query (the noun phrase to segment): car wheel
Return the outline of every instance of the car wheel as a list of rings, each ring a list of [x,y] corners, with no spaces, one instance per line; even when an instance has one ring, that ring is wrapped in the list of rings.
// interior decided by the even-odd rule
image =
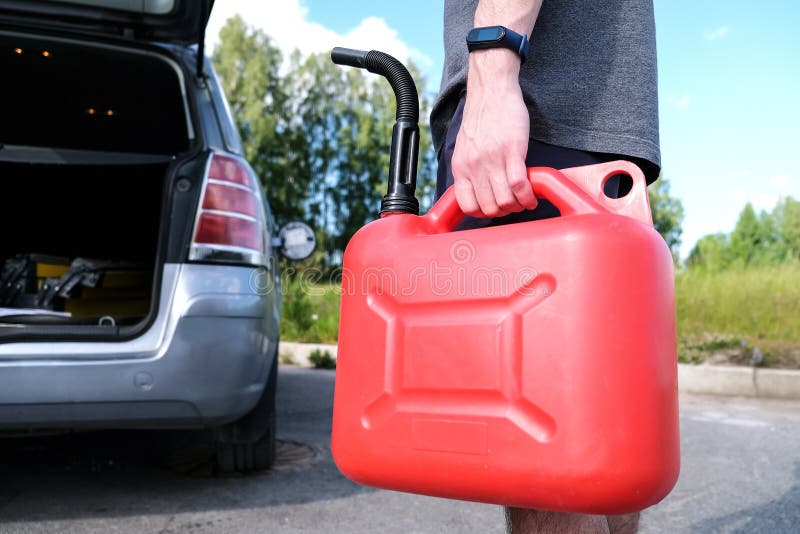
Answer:
[[[227,424],[214,431],[216,471],[221,474],[244,473],[267,469],[274,463],[276,452],[276,408],[275,403],[277,380],[277,358],[273,358],[271,371],[266,383],[262,396],[255,407],[239,420]]]

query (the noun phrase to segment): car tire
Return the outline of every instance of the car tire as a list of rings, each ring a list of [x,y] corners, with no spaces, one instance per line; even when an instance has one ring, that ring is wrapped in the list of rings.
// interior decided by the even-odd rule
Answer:
[[[216,442],[216,471],[221,474],[246,473],[268,469],[274,464],[276,449],[275,416],[274,412],[270,417],[269,427],[263,436],[253,443],[238,443]]]
[[[246,473],[268,469],[274,462],[276,454],[276,397],[278,364],[276,356],[272,361],[272,368],[261,397],[255,407],[240,419],[214,430],[214,436],[216,472],[223,474]]]

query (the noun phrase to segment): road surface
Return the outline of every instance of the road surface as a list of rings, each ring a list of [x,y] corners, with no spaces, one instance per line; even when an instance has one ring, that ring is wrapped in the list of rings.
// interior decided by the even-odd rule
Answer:
[[[504,533],[502,511],[496,506],[453,501],[364,488],[345,480],[332,463],[329,447],[334,372],[281,367],[279,390],[280,457],[274,471],[245,477],[215,478],[209,474],[203,449],[163,464],[157,452],[165,434],[154,432],[105,432],[5,440],[0,451],[0,533],[217,533],[379,532],[384,533]],[[778,533],[797,532],[800,524],[800,403],[690,396],[681,397],[683,469],[677,487],[665,501],[644,513],[641,533],[706,532]],[[178,465],[190,470],[189,475],[175,472]]]

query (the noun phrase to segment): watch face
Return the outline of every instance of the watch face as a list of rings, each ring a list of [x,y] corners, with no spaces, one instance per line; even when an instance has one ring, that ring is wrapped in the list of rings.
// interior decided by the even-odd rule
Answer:
[[[468,36],[470,41],[475,42],[487,42],[498,41],[502,39],[504,35],[504,27],[493,26],[495,27],[490,27],[476,28],[470,31]]]

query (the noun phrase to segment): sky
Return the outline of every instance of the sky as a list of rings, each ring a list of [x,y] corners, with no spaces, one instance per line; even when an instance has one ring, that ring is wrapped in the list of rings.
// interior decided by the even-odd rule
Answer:
[[[660,127],[663,175],[670,180],[672,194],[682,200],[685,210],[681,256],[686,257],[697,239],[708,233],[731,231],[741,210],[749,200],[757,210],[772,209],[781,196],[800,198],[800,170],[796,166],[800,138],[800,2],[793,0],[655,0],[659,71]],[[335,46],[383,50],[403,60],[413,59],[425,75],[429,91],[437,91],[442,67],[442,0],[405,0],[398,2],[355,0],[217,0],[210,23],[207,44],[212,48],[224,20],[238,11],[249,24],[264,29],[286,53],[296,48],[305,53],[326,51]]]

